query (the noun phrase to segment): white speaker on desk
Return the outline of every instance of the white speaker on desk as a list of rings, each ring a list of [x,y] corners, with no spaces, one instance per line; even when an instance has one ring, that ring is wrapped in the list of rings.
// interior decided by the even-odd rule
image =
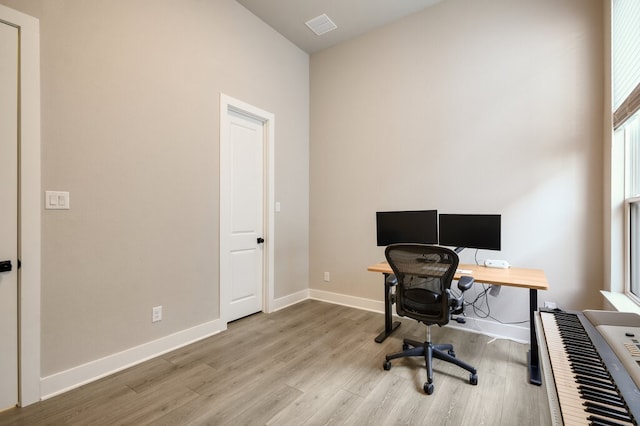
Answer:
[[[489,259],[485,260],[485,265],[486,267],[495,268],[506,269],[510,267],[510,264],[505,260],[500,260]]]

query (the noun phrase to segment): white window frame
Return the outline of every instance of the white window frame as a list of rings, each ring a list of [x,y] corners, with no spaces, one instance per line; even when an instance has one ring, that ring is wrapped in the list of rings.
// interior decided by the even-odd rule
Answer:
[[[625,213],[626,218],[625,223],[625,277],[624,294],[635,303],[640,306],[640,297],[632,292],[631,285],[631,266],[632,258],[631,260],[632,252],[631,229],[631,205],[635,203],[640,207],[640,197],[632,197],[625,200]],[[640,240],[636,243],[638,248],[635,250],[640,250]],[[638,265],[638,269],[640,270],[640,265]]]
[[[637,4],[631,0],[611,0],[604,4],[605,33],[606,41],[606,68],[609,84],[605,89],[605,110],[610,112],[605,120],[605,166],[606,174],[605,203],[607,207],[605,214],[605,250],[607,257],[605,264],[606,275],[602,293],[608,303],[603,308],[640,313],[640,297],[631,293],[630,263],[631,259],[630,222],[630,208],[632,203],[640,200],[640,191],[631,198],[629,189],[628,148],[626,137],[625,123],[634,107],[639,92],[633,88],[637,83],[636,65],[631,65],[630,73],[624,70],[614,69],[614,52],[621,52],[624,57],[633,59],[628,64],[635,64],[636,54],[628,50],[614,50],[613,42],[615,29],[613,27],[615,16],[623,17],[627,20],[637,12]],[[618,34],[622,41],[627,37],[631,38],[632,43],[625,43],[635,49],[638,45],[634,40],[638,33]],[[615,15],[614,3],[620,1],[620,15]],[[618,86],[614,95],[614,79],[623,86]]]

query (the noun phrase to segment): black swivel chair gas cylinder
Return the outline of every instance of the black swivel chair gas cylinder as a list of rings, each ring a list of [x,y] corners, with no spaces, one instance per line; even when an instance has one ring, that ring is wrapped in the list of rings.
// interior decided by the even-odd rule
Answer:
[[[469,383],[477,386],[478,378],[476,369],[456,358],[452,344],[432,344],[431,339],[431,326],[435,325],[442,326],[448,323],[452,314],[462,313],[463,303],[463,296],[454,296],[450,289],[459,261],[457,254],[448,248],[438,246],[417,244],[395,244],[387,247],[385,253],[388,262],[392,269],[397,280],[395,299],[397,315],[412,318],[427,325],[427,335],[425,343],[404,338],[403,352],[387,355],[383,367],[386,371],[391,368],[391,360],[402,357],[421,356],[425,358],[428,379],[423,388],[428,395],[434,392],[432,363],[435,358],[454,364],[470,372]],[[463,276],[458,282],[458,287],[462,294],[473,285],[473,277]]]

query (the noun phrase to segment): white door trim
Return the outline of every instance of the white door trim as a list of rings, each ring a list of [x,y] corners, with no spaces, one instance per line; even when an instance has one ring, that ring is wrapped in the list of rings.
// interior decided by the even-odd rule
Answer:
[[[39,21],[32,17],[0,5],[0,20],[19,29],[20,53],[19,164],[20,171],[19,194],[19,258],[21,262],[19,273],[19,378],[19,405],[24,406],[40,401],[40,349],[41,246],[40,143],[40,74]]]
[[[274,219],[275,203],[274,186],[275,118],[273,114],[221,93],[220,98],[220,158],[226,158],[223,154],[227,152],[229,141],[227,137],[229,126],[228,112],[233,111],[254,118],[263,123],[265,129],[264,166],[264,221],[265,227],[264,244],[265,254],[264,262],[265,268],[263,278],[263,311],[268,313],[273,310],[274,292]],[[220,221],[224,218],[225,196],[222,181],[228,174],[229,165],[220,160]],[[226,303],[229,299],[225,292],[222,280],[219,280],[220,318],[226,322]],[[219,257],[220,277],[223,276],[222,268],[224,267],[222,260],[223,248],[226,244],[225,237],[220,231],[220,250]]]

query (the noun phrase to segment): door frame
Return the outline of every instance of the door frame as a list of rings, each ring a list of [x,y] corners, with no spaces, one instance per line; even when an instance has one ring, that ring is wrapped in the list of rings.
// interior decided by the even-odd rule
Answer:
[[[222,232],[223,227],[224,209],[228,208],[230,195],[223,186],[227,176],[229,176],[229,165],[222,161],[229,149],[230,142],[228,138],[230,122],[228,116],[230,111],[255,119],[263,123],[264,129],[264,137],[263,202],[264,245],[263,272],[263,292],[262,311],[268,313],[272,311],[274,303],[274,249],[275,229],[274,222],[275,200],[274,188],[275,116],[271,113],[220,92],[220,189],[219,264],[219,302],[220,318],[226,323],[228,318],[226,310],[230,298],[222,282],[222,278],[224,275],[223,250],[228,244],[226,237]]]
[[[18,220],[18,257],[21,263],[18,275],[18,346],[19,350],[18,385],[18,405],[25,406],[40,401],[40,365],[41,349],[40,345],[41,249],[41,214],[40,113],[40,73],[39,20],[0,4],[0,21],[19,29],[19,91],[20,95],[18,131],[18,165],[19,169],[18,198],[19,213]]]

